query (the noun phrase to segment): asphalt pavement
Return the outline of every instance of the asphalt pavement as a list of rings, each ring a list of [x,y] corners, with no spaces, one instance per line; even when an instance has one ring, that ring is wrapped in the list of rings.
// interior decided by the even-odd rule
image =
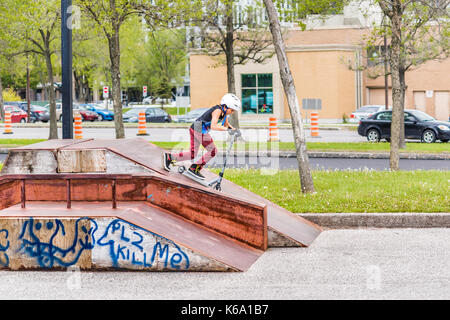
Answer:
[[[450,299],[450,273],[448,269],[450,258],[450,232],[446,229],[349,229],[324,231],[309,248],[271,248],[260,257],[246,273],[227,273],[205,272],[201,273],[151,272],[81,272],[74,270],[55,272],[36,271],[30,272],[20,272],[0,271],[0,298],[5,299],[149,299],[161,300],[170,299],[207,300],[240,299],[244,300],[339,299]]]
[[[310,169],[317,170],[389,170],[389,159],[380,159],[336,158],[315,158],[309,157]],[[298,163],[296,158],[258,157],[234,157],[229,159],[227,163],[228,167],[237,168],[264,168],[281,170],[292,169],[298,169]],[[450,160],[422,160],[400,159],[399,164],[401,170],[450,170]],[[223,162],[219,158],[212,161],[211,167],[219,168],[223,166]]]

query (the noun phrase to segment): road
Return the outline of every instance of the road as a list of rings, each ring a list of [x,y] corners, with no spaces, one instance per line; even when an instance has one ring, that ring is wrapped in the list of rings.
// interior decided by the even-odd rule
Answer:
[[[333,158],[309,158],[311,168],[315,170],[355,170],[362,169],[385,170],[389,170],[389,159],[367,159]],[[260,158],[252,157],[248,158],[240,157],[232,158],[228,161],[229,167],[240,168],[266,168],[283,170],[288,169],[298,169],[298,163],[296,158],[268,158],[264,157]],[[450,160],[420,160],[400,159],[400,170],[450,170]],[[222,167],[224,162],[218,159],[212,163],[212,167]]]
[[[326,230],[307,248],[271,248],[245,273],[217,273],[213,272],[193,273],[158,272],[151,273],[139,272],[79,272],[75,271],[63,272],[20,272],[0,271],[0,298],[5,299],[172,299],[213,299],[217,300],[230,299],[277,299],[281,300],[298,299],[450,299],[450,273],[448,269],[450,258],[450,232],[446,229],[364,229],[350,230]]]

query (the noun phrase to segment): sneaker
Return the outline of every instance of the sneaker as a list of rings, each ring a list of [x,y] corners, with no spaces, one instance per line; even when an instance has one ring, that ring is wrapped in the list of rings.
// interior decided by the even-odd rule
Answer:
[[[170,166],[174,164],[175,162],[172,157],[170,153],[164,153],[163,156],[162,163],[163,161],[163,166],[165,170],[170,171]]]
[[[195,177],[199,179],[204,180],[205,178],[200,172],[200,171],[202,168],[202,166],[194,164],[186,171],[188,172]]]

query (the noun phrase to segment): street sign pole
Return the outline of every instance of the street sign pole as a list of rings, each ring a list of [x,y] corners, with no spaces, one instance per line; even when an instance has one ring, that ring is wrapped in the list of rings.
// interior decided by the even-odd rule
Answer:
[[[109,110],[109,87],[105,86],[104,88],[103,86],[103,97],[105,101],[106,99],[106,110]]]
[[[63,139],[73,139],[73,115],[72,74],[72,25],[68,23],[71,21],[69,15],[69,9],[71,12],[72,6],[72,0],[61,0],[61,36],[62,34],[61,42],[62,64],[62,116],[63,120],[62,125],[62,133]]]

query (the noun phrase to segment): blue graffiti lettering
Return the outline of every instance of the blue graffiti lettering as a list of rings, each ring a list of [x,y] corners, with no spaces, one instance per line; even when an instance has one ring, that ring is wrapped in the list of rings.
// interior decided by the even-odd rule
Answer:
[[[68,232],[68,224],[58,219],[46,222],[39,221],[29,218],[23,222],[18,239],[21,243],[18,251],[36,260],[37,264],[43,268],[51,268],[56,266],[67,267],[77,264],[84,251],[93,250],[95,246],[108,246],[112,265],[117,268],[124,262],[143,268],[153,268],[157,262],[158,267],[177,269],[189,269],[189,257],[176,243],[159,235],[119,219],[114,220],[107,225],[98,241],[95,240],[101,235],[95,236],[99,232],[97,222],[85,216],[75,221],[73,232]],[[7,251],[10,247],[9,234],[8,230],[0,229],[0,266],[7,267],[11,263]],[[150,235],[153,239],[143,238]]]
[[[77,263],[84,250],[91,250],[95,244],[95,239],[94,234],[97,229],[97,225],[95,221],[89,218],[81,218],[76,221],[73,239],[68,239],[64,241],[59,241],[59,243],[66,243],[69,245],[65,248],[55,245],[55,237],[65,239],[66,235],[65,228],[61,220],[56,219],[55,223],[51,222],[46,223],[45,228],[52,232],[48,242],[41,240],[35,231],[41,230],[44,226],[39,222],[35,223],[32,217],[23,224],[19,240],[23,240],[19,251],[23,251],[31,257],[36,258],[39,265],[44,268],[50,268],[56,265],[64,267],[68,267]],[[88,230],[85,226],[80,224],[85,221],[89,221],[93,226]]]
[[[119,261],[128,262],[134,265],[148,268],[152,267],[155,261],[161,261],[166,269],[170,263],[171,267],[178,270],[182,268],[189,269],[189,259],[186,253],[183,252],[180,247],[173,242],[158,235],[118,219],[111,222],[106,228],[104,233],[99,239],[97,243],[100,246],[109,246],[110,256],[114,267],[119,267]],[[152,234],[156,239],[161,238],[166,243],[162,244],[158,239],[152,247],[145,247],[144,238],[142,234],[130,228],[132,227],[143,230],[146,233]]]
[[[157,251],[159,248],[159,255],[160,259],[163,259],[164,263],[164,267],[167,267],[169,251],[167,243],[163,248],[159,242],[157,242],[153,249],[153,252],[151,260],[152,264],[155,261],[156,255],[158,251]],[[165,258],[164,260],[164,253],[166,253]]]
[[[143,241],[143,236],[140,234],[136,232],[133,232],[133,234],[137,236],[140,239],[136,241],[134,241],[133,240],[132,245],[136,246],[141,252],[143,251],[143,247],[140,245]]]
[[[8,239],[9,234],[8,230],[4,229],[0,230],[0,265],[4,267],[8,267],[9,265],[9,258],[6,252],[9,249],[10,243]]]

